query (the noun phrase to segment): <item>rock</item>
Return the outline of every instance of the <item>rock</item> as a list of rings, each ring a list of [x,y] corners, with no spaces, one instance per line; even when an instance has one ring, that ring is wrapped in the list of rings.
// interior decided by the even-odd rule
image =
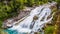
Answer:
[[[18,16],[12,18],[6,19],[3,23],[2,27],[4,28],[8,28],[12,27],[14,22],[16,22],[22,18],[28,15],[33,8],[29,7],[27,7],[23,10],[20,10]]]
[[[12,23],[13,19],[8,19],[4,21],[2,27],[2,28],[6,28],[5,29],[9,27],[12,27],[13,21]]]
[[[34,16],[33,19],[36,20],[38,19],[38,16]]]

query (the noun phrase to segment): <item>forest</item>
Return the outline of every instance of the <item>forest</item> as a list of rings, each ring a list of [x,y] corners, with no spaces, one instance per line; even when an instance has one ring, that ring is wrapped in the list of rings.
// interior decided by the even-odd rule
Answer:
[[[54,17],[52,21],[52,24],[47,24],[46,28],[44,28],[45,32],[45,34],[60,34],[59,31],[60,33],[59,29],[60,30],[59,26],[60,27],[59,25],[60,23],[55,22],[60,20],[59,16],[60,16],[59,12],[60,14],[60,7],[59,9],[60,5],[60,0],[0,0],[0,34],[6,34],[8,33],[4,32],[4,29],[2,27],[3,21],[9,18],[16,17],[19,13],[18,14],[19,11],[24,9],[26,7],[32,7],[37,6],[48,3],[49,1],[51,3],[53,1],[57,2],[57,6],[56,7],[58,8],[55,8],[51,11],[56,11],[56,15],[55,13]],[[58,28],[56,30],[53,28]]]

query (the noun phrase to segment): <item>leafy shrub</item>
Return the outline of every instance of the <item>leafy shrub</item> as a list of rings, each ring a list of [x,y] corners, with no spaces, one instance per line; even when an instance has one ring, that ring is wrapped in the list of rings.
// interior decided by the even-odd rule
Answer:
[[[45,29],[45,34],[53,34],[54,28],[54,26],[50,26],[46,28]]]

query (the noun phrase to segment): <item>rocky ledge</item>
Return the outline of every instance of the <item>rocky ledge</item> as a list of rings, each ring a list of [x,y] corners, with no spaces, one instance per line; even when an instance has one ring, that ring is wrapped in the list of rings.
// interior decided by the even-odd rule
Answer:
[[[31,11],[32,9],[33,11],[34,7],[33,8],[29,7],[27,7],[24,9],[19,11],[19,12],[18,16],[11,18],[4,20],[2,27],[2,28],[6,28],[4,29],[12,27],[13,23],[17,22],[19,20],[24,17],[28,15]]]

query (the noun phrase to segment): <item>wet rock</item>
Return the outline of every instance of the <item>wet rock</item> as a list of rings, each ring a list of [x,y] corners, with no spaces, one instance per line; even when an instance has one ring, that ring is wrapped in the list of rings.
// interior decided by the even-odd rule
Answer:
[[[34,34],[38,34],[38,32],[34,32]]]
[[[33,19],[33,20],[37,20],[38,18],[38,16],[34,16]]]
[[[13,19],[8,19],[4,21],[2,27],[2,28],[6,28],[5,29],[9,27],[12,27],[13,21]]]

